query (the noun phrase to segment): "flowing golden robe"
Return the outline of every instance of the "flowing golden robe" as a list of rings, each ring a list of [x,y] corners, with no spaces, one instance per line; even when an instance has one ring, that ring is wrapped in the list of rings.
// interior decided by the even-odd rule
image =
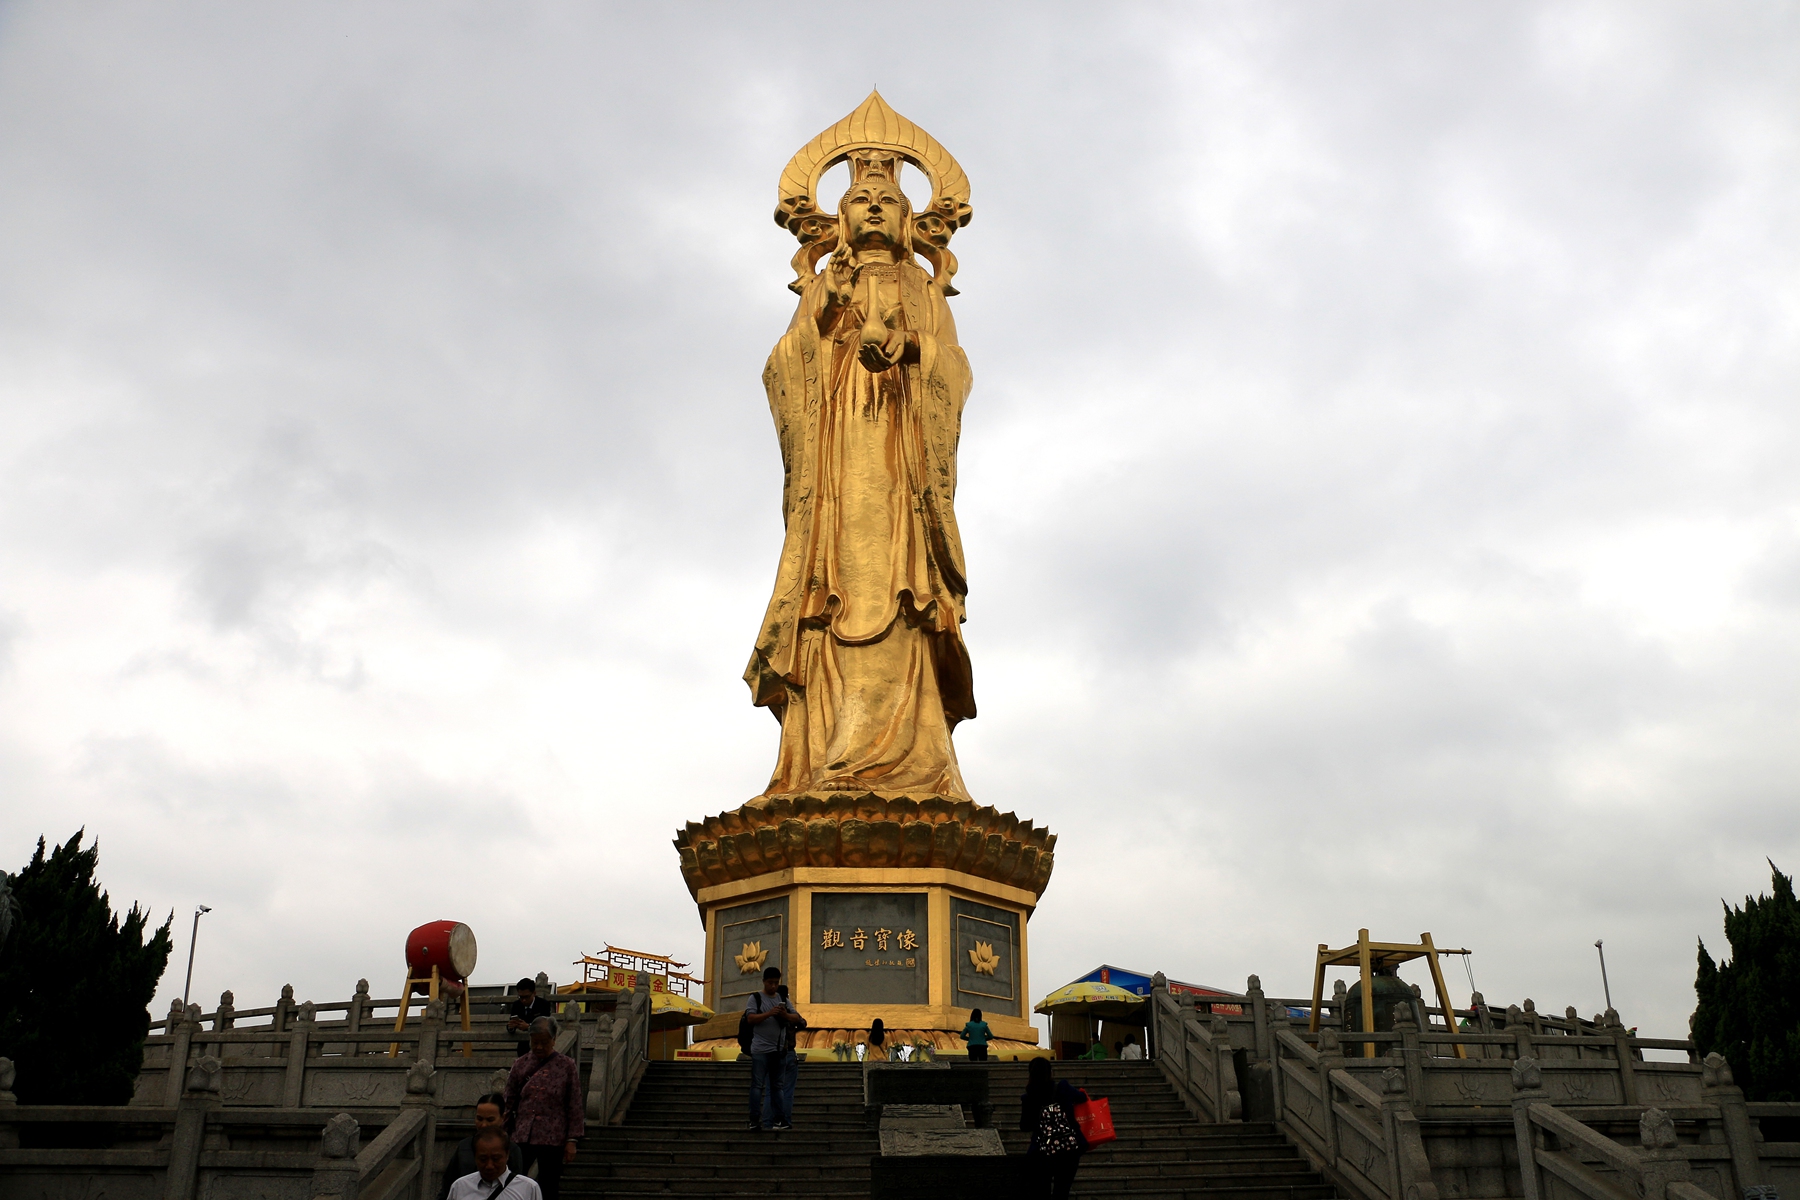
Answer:
[[[770,356],[763,376],[783,455],[785,537],[775,588],[745,676],[757,705],[769,707],[782,725],[779,759],[766,794],[789,794],[820,789],[861,789],[967,797],[950,736],[956,722],[975,716],[969,658],[960,634],[966,588],[962,550],[952,507],[961,414],[972,380],[943,291],[923,269],[910,262],[859,267],[856,294],[864,296],[871,274],[890,305],[898,290],[898,326],[917,336],[918,360],[872,373],[858,359],[864,301],[838,309],[820,331],[827,296],[823,275],[806,284],[794,320]]]

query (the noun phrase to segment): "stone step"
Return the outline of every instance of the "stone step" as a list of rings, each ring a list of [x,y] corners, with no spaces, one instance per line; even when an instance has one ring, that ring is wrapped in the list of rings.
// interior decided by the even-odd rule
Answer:
[[[775,1176],[749,1171],[722,1178],[670,1178],[662,1180],[632,1180],[612,1181],[596,1179],[578,1183],[569,1171],[564,1173],[562,1189],[565,1196],[587,1195],[608,1196],[649,1194],[698,1196],[757,1195],[855,1196],[862,1200],[867,1200],[870,1174],[866,1164],[859,1172],[847,1169],[829,1178],[797,1178],[791,1175]]]
[[[796,1083],[794,1131],[751,1131],[745,1128],[748,1064],[651,1064],[623,1124],[589,1131],[579,1158],[564,1174],[564,1195],[570,1199],[665,1197],[804,1197],[808,1200],[867,1200],[878,1140],[864,1113],[862,1071],[857,1064],[808,1064]],[[1075,1183],[1075,1196],[1150,1197],[1165,1200],[1333,1200],[1335,1193],[1271,1124],[1208,1125],[1198,1122],[1153,1063],[1057,1064],[1057,1076],[1110,1101],[1119,1137],[1086,1155]],[[1029,1136],[1017,1130],[1019,1101],[1027,1077],[1023,1065],[990,1065],[995,1126],[1010,1156],[1022,1156]]]

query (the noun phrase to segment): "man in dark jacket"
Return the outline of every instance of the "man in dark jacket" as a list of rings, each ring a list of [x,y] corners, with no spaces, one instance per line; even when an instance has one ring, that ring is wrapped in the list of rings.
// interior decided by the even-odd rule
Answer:
[[[526,1032],[538,1017],[554,1017],[554,1002],[548,997],[541,998],[537,997],[535,981],[529,978],[521,978],[516,987],[518,998],[509,1008],[508,1032]],[[521,1040],[517,1045],[517,1053],[522,1056],[531,1050],[529,1040]]]
[[[474,1135],[462,1139],[456,1147],[445,1170],[440,1191],[440,1200],[447,1198],[450,1187],[456,1180],[477,1170],[474,1148]],[[503,1128],[503,1096],[496,1092],[480,1096],[476,1104],[474,1117],[476,1134],[486,1128]],[[510,1146],[509,1169],[522,1174],[525,1170],[523,1153],[519,1145],[515,1143]]]

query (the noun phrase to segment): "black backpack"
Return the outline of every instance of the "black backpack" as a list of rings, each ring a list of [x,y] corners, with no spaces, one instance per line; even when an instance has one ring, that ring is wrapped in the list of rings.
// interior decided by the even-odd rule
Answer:
[[[742,1054],[750,1055],[754,1034],[754,1030],[748,1020],[749,1013],[747,1009],[741,1016],[737,1034],[737,1040]],[[757,1001],[757,1011],[761,1012],[761,1003]]]

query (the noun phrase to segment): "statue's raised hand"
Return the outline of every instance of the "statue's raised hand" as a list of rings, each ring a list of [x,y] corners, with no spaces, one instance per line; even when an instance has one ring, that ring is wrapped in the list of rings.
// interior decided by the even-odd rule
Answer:
[[[828,261],[825,271],[825,301],[827,309],[848,307],[854,302],[854,268],[847,259],[834,254]]]

